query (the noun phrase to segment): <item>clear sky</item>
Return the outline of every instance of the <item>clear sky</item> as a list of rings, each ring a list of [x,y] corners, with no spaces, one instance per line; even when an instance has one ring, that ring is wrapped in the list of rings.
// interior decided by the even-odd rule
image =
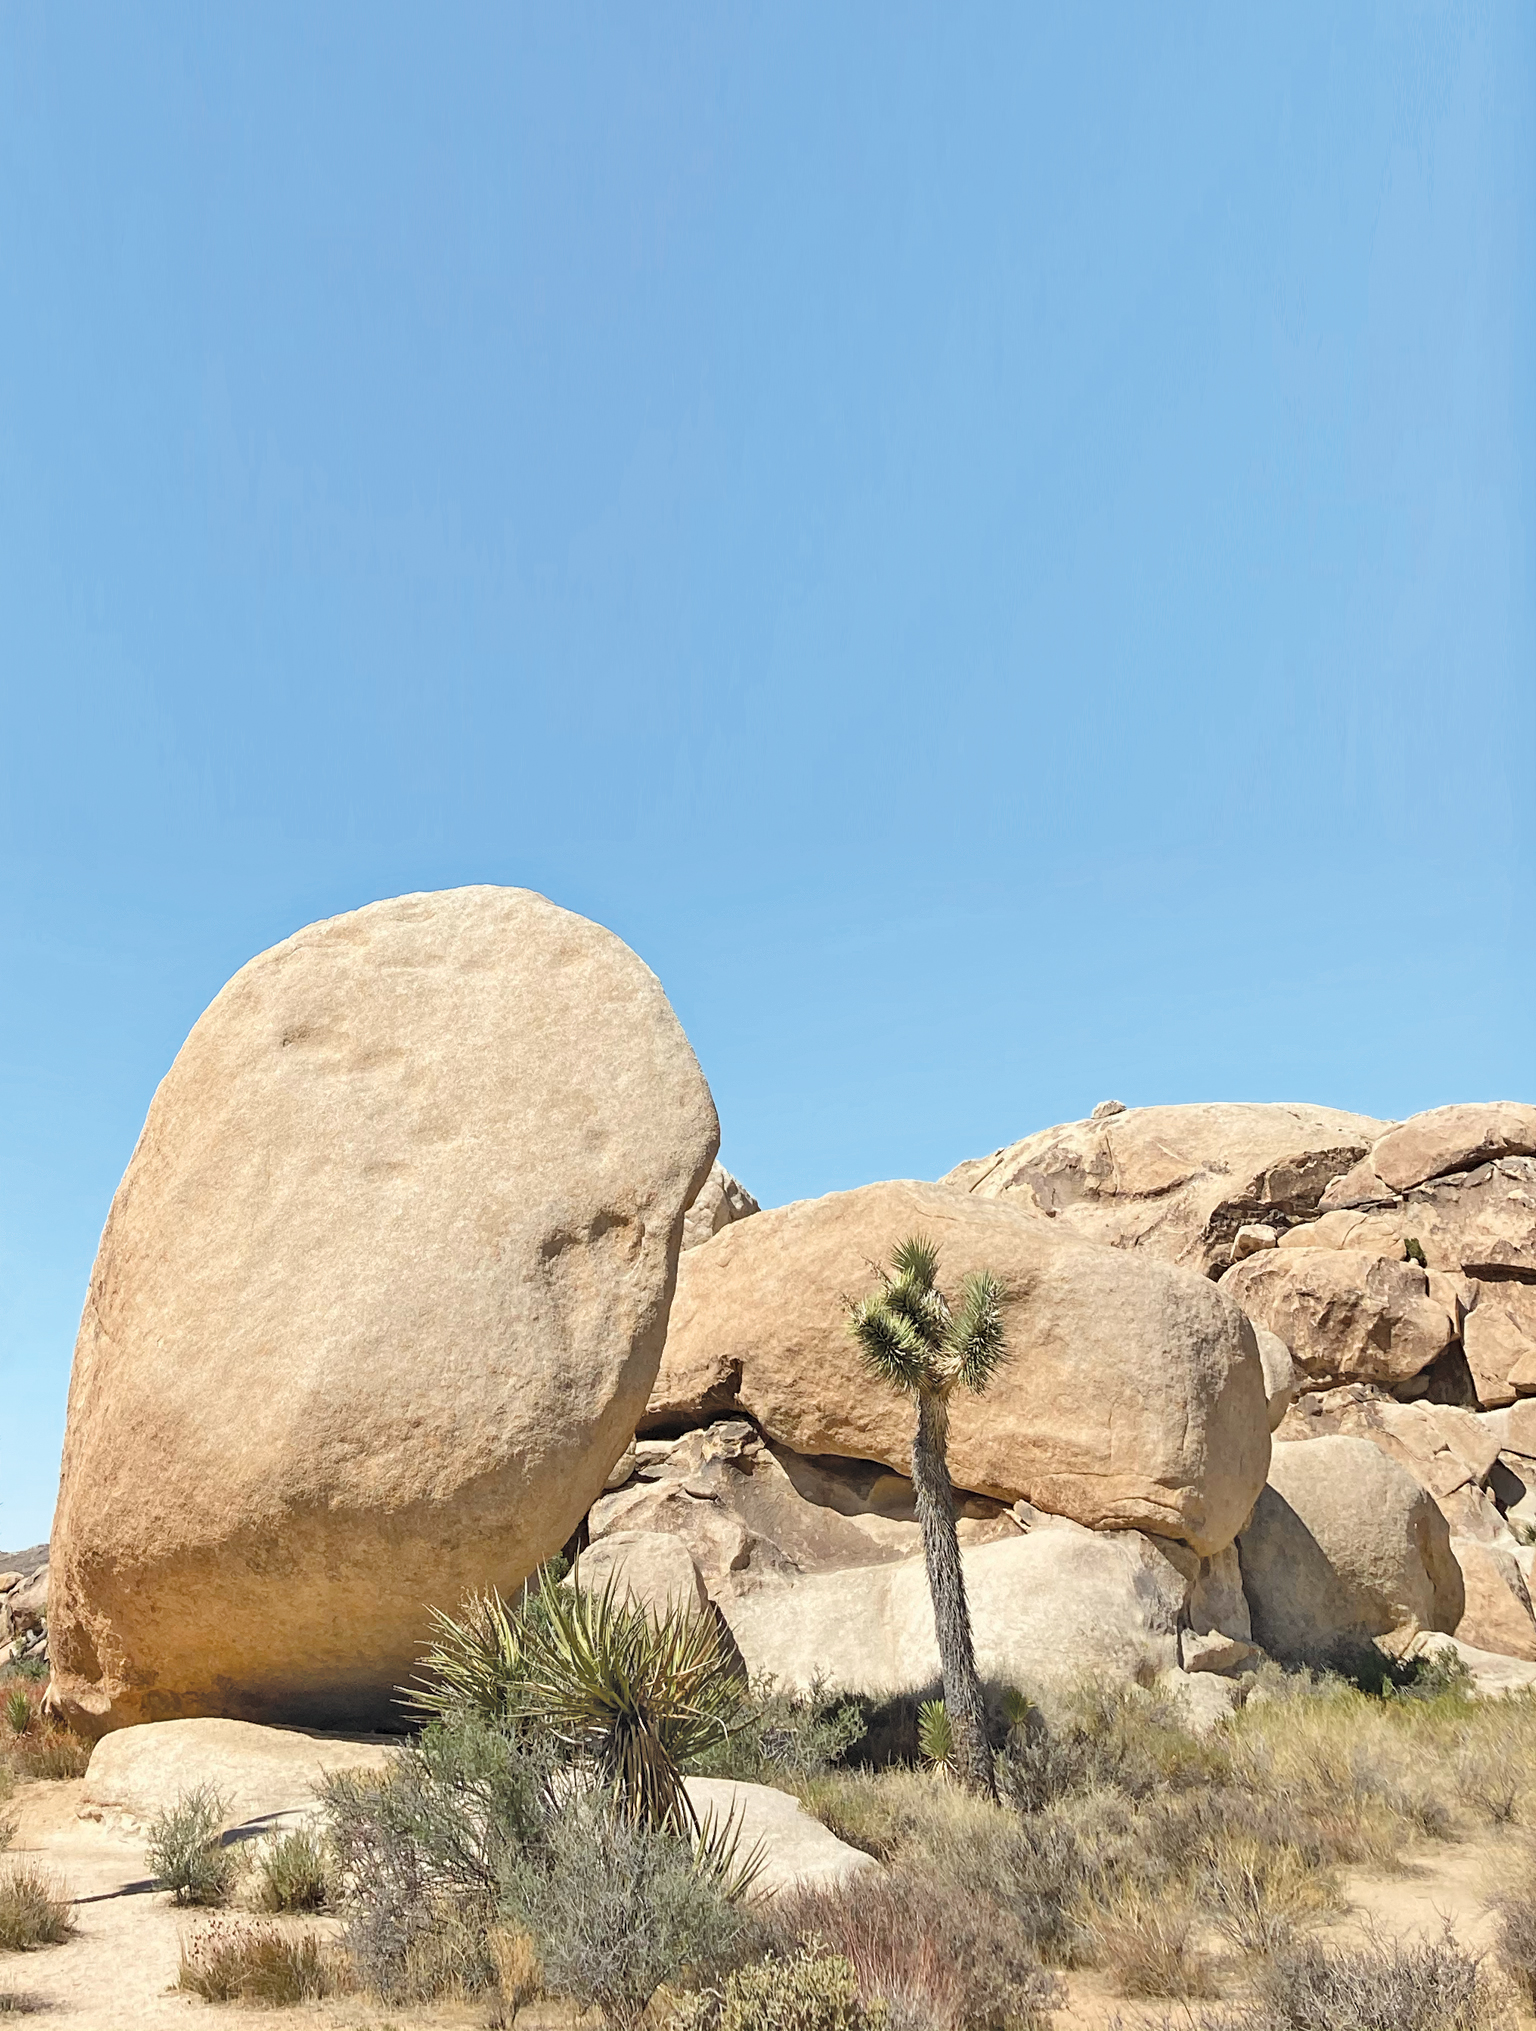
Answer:
[[[662,976],[717,1095],[727,1161],[766,1203],[948,1166],[1097,1103],[1300,1097],[1394,1116],[1454,1098],[1536,1097],[1536,11],[1524,0],[1423,4],[579,5],[0,3],[0,1546],[47,1533],[72,1340],[100,1225],[153,1091],[196,1015],[243,960],[306,922],[397,892],[480,881],[527,885],[616,929]]]

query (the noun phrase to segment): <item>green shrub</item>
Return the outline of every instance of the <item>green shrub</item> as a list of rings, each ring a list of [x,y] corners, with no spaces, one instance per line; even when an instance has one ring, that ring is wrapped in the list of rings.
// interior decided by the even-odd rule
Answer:
[[[321,1999],[339,1987],[337,1972],[322,1943],[311,1934],[294,1932],[266,1923],[215,1922],[202,1927],[182,1943],[177,1988],[216,2003],[241,2001],[281,2006]]]
[[[710,1870],[699,1866],[688,1838],[628,1821],[592,1797],[568,1801],[550,1820],[542,1843],[507,1873],[503,1906],[534,1943],[547,1988],[588,2008],[596,2006],[619,2027],[634,2027],[658,1988],[687,1974],[697,1979],[731,1967],[755,1939],[753,1921],[729,1899]]]
[[[62,1883],[53,1875],[31,1864],[13,1863],[0,1874],[0,1950],[25,1951],[44,1945],[64,1943],[74,1930],[73,1908]]]
[[[27,1732],[33,1720],[33,1703],[25,1686],[18,1685],[10,1688],[5,1694],[4,1707],[6,1721],[12,1733],[19,1736]]]
[[[752,1680],[743,1719],[730,1732],[688,1761],[690,1773],[749,1781],[810,1778],[840,1764],[865,1739],[868,1722],[862,1703],[830,1695],[824,1680],[816,1679],[804,1693],[781,1689],[771,1673]]]
[[[308,1829],[298,1828],[279,1836],[260,1847],[255,1864],[256,1879],[252,1895],[256,1908],[266,1912],[309,1912],[323,1910],[329,1902],[329,1877],[325,1847]]]
[[[684,1999],[672,2016],[673,2031],[882,2031],[889,2015],[884,2003],[867,2008],[861,2003],[858,1979],[851,1963],[812,1939],[784,1957],[771,1953],[728,1974],[722,1987],[702,1990]]]
[[[235,1852],[221,1843],[224,1802],[214,1786],[204,1785],[180,1794],[175,1805],[163,1811],[150,1826],[146,1848],[146,1863],[161,1887],[171,1891],[176,1905],[207,1906],[223,1903],[228,1897],[239,1864]]]

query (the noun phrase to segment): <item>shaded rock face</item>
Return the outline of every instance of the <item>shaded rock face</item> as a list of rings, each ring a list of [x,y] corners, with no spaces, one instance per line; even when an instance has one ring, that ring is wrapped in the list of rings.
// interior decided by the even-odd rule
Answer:
[[[589,1562],[616,1538],[663,1532],[683,1543],[710,1589],[736,1574],[775,1575],[857,1568],[922,1554],[911,1483],[878,1463],[833,1458],[809,1459],[766,1442],[747,1421],[722,1420],[673,1442],[642,1441],[634,1476],[622,1489],[595,1502],[588,1519]],[[957,1529],[963,1546],[1020,1534],[1020,1526],[1000,1503],[957,1490]]]
[[[428,1608],[483,1586],[511,1587],[566,1540],[627,1445],[658,1369],[686,1209],[707,1177],[719,1137],[709,1090],[657,980],[614,936],[526,891],[480,888],[398,898],[310,927],[246,965],[201,1017],[160,1087],[106,1225],[76,1346],[53,1556],[52,1646],[56,1696],[73,1722],[94,1733],[152,1719],[208,1714],[325,1726],[385,1721],[428,1632]]]
[[[988,1157],[963,1163],[943,1182],[985,1198],[1000,1198],[1064,1223],[1093,1241],[1149,1254],[1208,1275],[1228,1267],[1238,1229],[1288,1224],[1315,1211],[1327,1184],[1357,1161],[1390,1124],[1337,1110],[1299,1104],[1215,1103],[1096,1112],[1090,1120],[1048,1128]]]
[[[1237,1543],[1254,1640],[1281,1661],[1322,1664],[1338,1661],[1366,1641],[1412,1624],[1423,1630],[1454,1632],[1465,1610],[1465,1590],[1444,1516],[1414,1476],[1367,1439],[1330,1435],[1301,1443],[1276,1443],[1268,1483]]]
[[[957,1394],[951,1410],[949,1466],[955,1484],[1009,1503],[1018,1497],[1097,1529],[1149,1529],[1210,1554],[1231,1542],[1263,1484],[1269,1445],[1264,1375],[1252,1327],[1210,1281],[1157,1260],[1093,1246],[1060,1224],[941,1186],[902,1182],[880,1185],[760,1213],[683,1256],[666,1352],[643,1428],[670,1430],[722,1413],[745,1412],[767,1436],[797,1453],[879,1461],[903,1474],[909,1470],[913,1411],[898,1393],[871,1384],[846,1327],[843,1298],[870,1283],[870,1270],[904,1235],[923,1231],[940,1246],[941,1284],[952,1289],[966,1272],[989,1267],[1008,1286],[1011,1359],[981,1400]]]

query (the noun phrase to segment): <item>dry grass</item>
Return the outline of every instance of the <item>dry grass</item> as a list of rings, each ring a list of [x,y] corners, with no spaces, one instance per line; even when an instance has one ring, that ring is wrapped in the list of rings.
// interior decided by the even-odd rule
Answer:
[[[182,1941],[177,1987],[212,2002],[249,2002],[278,2006],[322,1999],[342,1986],[335,1958],[312,1933],[283,1928],[271,1923],[218,1921],[206,1924]]]
[[[0,1682],[5,1711],[0,1718],[0,1799],[14,1783],[33,1780],[63,1780],[83,1776],[93,1746],[43,1712],[44,1681],[8,1673]]]
[[[250,1900],[256,1909],[267,1913],[314,1912],[328,1908],[331,1890],[331,1870],[324,1844],[306,1828],[297,1828],[262,1843],[255,1857]]]
[[[12,1862],[0,1875],[0,1950],[22,1951],[65,1942],[74,1930],[73,1910],[65,1887],[56,1876],[32,1864]]]

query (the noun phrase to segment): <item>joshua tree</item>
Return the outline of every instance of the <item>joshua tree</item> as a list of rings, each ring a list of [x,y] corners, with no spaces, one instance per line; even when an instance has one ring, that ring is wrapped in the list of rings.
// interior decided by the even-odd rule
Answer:
[[[1005,1294],[999,1281],[986,1271],[965,1277],[953,1308],[936,1287],[938,1249],[930,1239],[914,1235],[894,1249],[890,1271],[877,1267],[882,1287],[861,1301],[847,1300],[850,1327],[873,1374],[916,1398],[917,1426],[912,1452],[912,1478],[933,1604],[944,1691],[960,1778],[971,1789],[991,1796],[996,1788],[975,1656],[947,1462],[948,1402],[957,1383],[980,1395],[1007,1355],[1002,1312]]]

